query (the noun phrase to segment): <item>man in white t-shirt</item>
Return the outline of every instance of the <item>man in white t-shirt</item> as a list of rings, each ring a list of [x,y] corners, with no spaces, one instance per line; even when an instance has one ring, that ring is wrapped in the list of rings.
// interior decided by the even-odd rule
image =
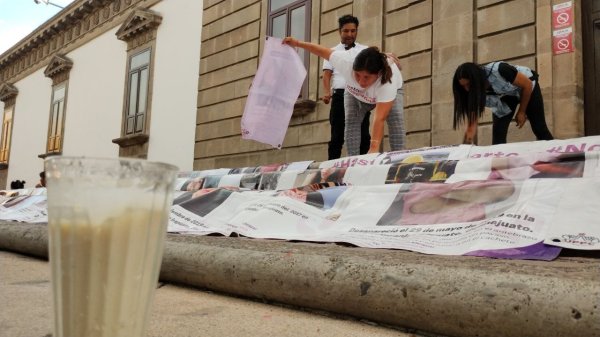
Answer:
[[[341,158],[341,152],[344,142],[345,119],[344,100],[344,91],[346,86],[346,82],[343,76],[326,60],[323,61],[323,76],[324,94],[322,98],[323,102],[328,105],[331,100],[330,115],[331,137],[328,147],[328,160]],[[354,56],[367,47],[355,42],[358,30],[359,22],[357,18],[351,15],[344,15],[338,19],[339,27],[339,33],[341,42],[331,50],[352,50]],[[370,144],[369,124],[370,112],[366,113],[361,125],[361,133],[360,154],[364,154],[368,152]]]

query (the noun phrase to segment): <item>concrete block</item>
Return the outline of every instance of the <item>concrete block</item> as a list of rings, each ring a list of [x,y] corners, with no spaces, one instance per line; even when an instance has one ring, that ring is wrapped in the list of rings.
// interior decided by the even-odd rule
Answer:
[[[205,90],[200,91],[198,97],[198,106],[200,107],[213,104],[218,103],[232,99],[247,96],[250,86],[252,82],[252,78],[247,78],[249,79],[244,79],[234,82],[215,87]]]
[[[305,145],[326,142],[330,141],[330,126],[328,122],[322,121],[324,122],[315,123],[304,126],[300,128],[298,136],[298,145]]]
[[[408,9],[408,25],[410,29],[414,27],[423,25],[432,22],[432,0],[424,0],[426,1],[416,3],[411,5]]]
[[[217,168],[214,158],[208,158],[206,159],[194,159],[193,166],[193,170],[203,170]]]
[[[444,19],[459,15],[468,15],[472,17],[473,10],[473,6],[472,1],[452,1],[443,0],[439,1],[433,1],[432,5],[433,9],[433,21],[437,22]]]
[[[431,146],[431,136],[430,132],[418,132],[416,133],[411,133],[407,135],[405,148],[408,149],[414,149],[423,147],[427,147]]]
[[[203,0],[203,7],[205,10],[209,8],[210,7],[215,6],[213,5],[226,1],[224,0]]]
[[[232,100],[218,103],[212,105],[199,107],[197,110],[197,123],[204,123],[217,120],[240,116],[243,114],[246,98],[242,97],[237,99]]]
[[[410,53],[414,53],[426,50],[431,49],[432,45],[432,25],[428,25],[423,27],[412,30],[409,31],[409,41],[411,42],[410,47],[408,51]]]
[[[431,101],[431,78],[426,78],[408,82],[404,84],[404,106],[408,107],[432,102]]]
[[[342,15],[352,14],[352,4],[348,4],[343,6],[322,14],[320,18],[320,33],[323,34],[331,32],[335,32],[339,34],[338,30],[339,26],[338,20]],[[358,16],[359,22],[359,35],[360,33],[360,28],[362,28],[361,22],[361,18]]]
[[[405,109],[404,112],[405,127],[407,132],[412,132],[430,130],[431,128],[431,105],[426,105],[424,106],[417,106]]]
[[[465,62],[473,62],[473,45],[470,41],[463,44],[439,48],[435,45],[434,45],[432,57],[432,70],[434,77],[440,75],[449,75],[453,76],[456,69],[459,65]],[[435,35],[435,28],[434,33]]]
[[[574,96],[567,98],[560,98],[555,95],[553,99],[553,123],[555,127],[553,137],[563,139],[577,137],[581,136],[583,132],[580,129],[580,124],[579,119],[582,114],[581,111],[583,111],[582,102]]]
[[[307,161],[305,160],[323,161],[327,160],[327,144],[322,142],[321,144],[317,144],[305,146],[298,148],[290,149],[290,151],[286,152],[284,157],[281,162]]]
[[[205,39],[203,38],[201,50],[201,57],[203,58],[207,56],[244,43],[251,40],[258,39],[260,35],[260,22],[256,21],[244,26],[238,28],[224,34],[211,39]]]
[[[376,26],[380,32],[383,24],[381,24],[383,17],[383,0],[353,0],[353,15],[359,18],[359,20],[375,20],[373,23],[379,20]],[[361,27],[363,26],[361,21]],[[369,26],[368,24],[364,26]]]
[[[432,78],[432,101],[435,103],[442,103],[446,104],[449,103],[453,103],[454,98],[453,95],[452,83],[454,72],[437,75],[435,72]]]
[[[427,76],[431,76],[432,61],[431,59],[432,55],[431,51],[427,51],[420,53],[416,54],[400,59],[402,67],[402,76],[405,81],[413,79]]]
[[[222,17],[218,20],[204,26],[202,30],[202,40],[207,40],[222,34],[243,26],[260,19],[260,13],[261,3],[258,2],[250,6],[242,9],[229,15]]]
[[[507,143],[522,142],[535,141],[536,137],[531,130],[531,126],[528,120],[525,125],[521,128],[516,127],[514,123],[511,124],[507,137]]]
[[[481,123],[478,127],[478,144],[476,145],[483,146],[487,146],[492,145],[492,124],[485,124],[481,125]]]
[[[315,120],[318,121],[325,121],[329,122],[329,119],[331,104],[325,104],[321,101],[320,100],[317,104],[316,111],[316,116]]]
[[[321,1],[321,9],[323,13],[325,13],[336,8],[343,6],[347,4],[351,4],[354,0],[327,0],[325,1]],[[360,21],[360,16],[359,19]]]
[[[284,141],[282,146],[285,148],[289,147],[298,146],[299,144],[299,132],[301,127],[295,126],[297,127],[289,127],[286,133]]]
[[[223,68],[210,72],[201,75],[199,79],[199,90],[203,90],[238,80],[254,76],[258,68],[258,58],[253,58],[248,60]]]
[[[431,118],[432,130],[438,131],[445,130],[452,130],[453,126],[454,107],[453,102],[447,102],[445,103],[435,103],[431,105]],[[465,128],[466,122],[461,128]]]
[[[432,131],[431,136],[431,146],[461,144],[463,139],[464,134],[464,130],[457,130],[448,129],[444,130],[436,130]]]
[[[399,56],[403,56],[409,54],[431,49],[431,34],[432,30],[430,25],[413,30],[410,30],[404,33],[385,38],[385,50],[394,53]]]
[[[408,9],[403,9],[398,11],[392,12],[386,15],[385,26],[385,34],[386,36],[408,30],[409,26],[408,13]]]
[[[477,36],[480,36],[502,31],[512,28],[532,23],[535,23],[535,17],[536,13],[534,0],[515,0],[498,5],[478,10],[477,17]]]
[[[200,62],[200,74],[203,74],[212,71],[244,61],[249,59],[258,57],[259,53],[259,44],[258,40],[253,40],[230,49],[202,58]]]
[[[370,18],[362,19],[359,15],[359,19],[361,20],[360,24],[359,33],[357,41],[362,44],[368,46],[376,46],[381,49],[382,44],[381,37],[383,34],[383,26],[381,23],[383,18],[381,17]]]
[[[536,57],[534,56],[528,56],[521,58],[515,59],[508,61],[507,62],[514,65],[519,65],[528,67],[531,69],[536,70]]]
[[[478,63],[485,63],[497,60],[502,60],[536,53],[535,52],[536,45],[535,38],[535,25],[509,31],[499,34],[479,39],[478,44]],[[498,46],[512,46],[509,48],[501,48]]]
[[[334,31],[320,36],[320,39],[319,44],[323,45],[324,46],[333,47],[340,43],[340,37],[338,31]],[[319,63],[319,73],[321,73],[322,65],[322,58]],[[360,39],[360,33],[357,40],[357,41],[364,44]]]
[[[196,141],[200,141],[223,137],[226,136],[241,135],[241,118],[234,118],[202,124],[197,125],[196,130]]]
[[[536,6],[536,22],[537,54],[552,53],[552,5],[550,0],[546,0],[542,1],[537,1]]]
[[[237,0],[235,1],[224,1],[203,11],[202,24],[206,25],[230,14],[256,2],[260,2],[260,0]]]
[[[466,13],[434,21],[433,26],[433,44],[435,48],[441,48],[459,45],[465,45],[472,44],[473,36],[473,16],[472,12],[466,12]]]
[[[408,0],[385,0],[384,5],[385,3],[385,8],[386,12],[388,12],[402,8],[408,6],[411,2],[415,2],[414,1]]]
[[[492,5],[506,0],[476,0],[477,2],[477,7],[479,8]]]

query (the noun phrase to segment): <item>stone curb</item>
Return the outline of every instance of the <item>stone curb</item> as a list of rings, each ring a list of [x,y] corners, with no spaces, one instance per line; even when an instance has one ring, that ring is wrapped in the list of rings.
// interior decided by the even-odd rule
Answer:
[[[160,279],[167,282],[179,283],[252,298],[262,299],[353,316],[391,325],[451,336],[600,336],[600,254],[595,252],[582,256],[566,256],[551,262],[491,259],[487,258],[427,255],[405,251],[356,248],[331,244],[295,243],[282,241],[204,236],[169,235],[165,249]],[[47,255],[46,227],[42,225],[0,222],[0,249],[43,257]]]

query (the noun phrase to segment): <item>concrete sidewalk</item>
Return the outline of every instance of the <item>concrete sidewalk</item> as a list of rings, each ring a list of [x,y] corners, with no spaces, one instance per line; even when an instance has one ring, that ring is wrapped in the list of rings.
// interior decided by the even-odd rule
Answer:
[[[552,262],[503,260],[460,256],[434,256],[404,251],[367,249],[330,244],[295,243],[281,241],[238,238],[169,235],[160,276],[163,281],[184,284],[216,291],[342,314],[400,327],[450,336],[579,336],[600,336],[600,252],[577,252],[577,256],[564,256]],[[0,249],[45,256],[47,241],[45,226],[2,222],[0,226]]]
[[[147,337],[184,337],[191,336],[214,337],[249,336],[270,336],[274,337],[299,336],[349,336],[408,337],[413,335],[353,320],[344,320],[225,296],[171,285],[164,285],[157,290]],[[0,252],[0,304],[0,337],[43,337],[52,332],[52,315],[50,277],[50,270],[48,262],[6,252]]]

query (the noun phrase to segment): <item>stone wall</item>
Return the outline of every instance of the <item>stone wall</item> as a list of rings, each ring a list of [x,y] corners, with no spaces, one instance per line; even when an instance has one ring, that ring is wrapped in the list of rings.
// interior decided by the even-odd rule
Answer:
[[[575,16],[574,30],[575,52],[553,56],[551,17],[553,4],[565,2],[555,0],[312,0],[311,41],[330,46],[338,44],[337,17],[351,13],[360,19],[358,40],[361,44],[378,46],[399,56],[402,62],[405,85],[405,116],[408,148],[460,143],[464,131],[452,129],[453,103],[451,82],[454,71],[459,64],[469,61],[480,63],[502,60],[536,69],[540,75],[540,84],[544,98],[547,123],[557,139],[583,136],[583,91],[580,0],[573,1]],[[309,98],[318,102],[315,111],[304,116],[292,118],[282,150],[273,150],[268,146],[240,139],[240,121],[249,87],[258,64],[266,31],[267,0],[204,0],[204,21],[199,89],[195,160],[194,169],[249,166],[300,160],[326,160],[329,137],[329,106],[317,100],[322,96],[321,70],[322,60],[311,56],[309,72]],[[486,111],[479,127],[479,145],[491,144],[491,113]],[[535,140],[528,123],[519,130],[512,124],[508,136],[509,142]],[[384,150],[390,149],[385,141]]]

